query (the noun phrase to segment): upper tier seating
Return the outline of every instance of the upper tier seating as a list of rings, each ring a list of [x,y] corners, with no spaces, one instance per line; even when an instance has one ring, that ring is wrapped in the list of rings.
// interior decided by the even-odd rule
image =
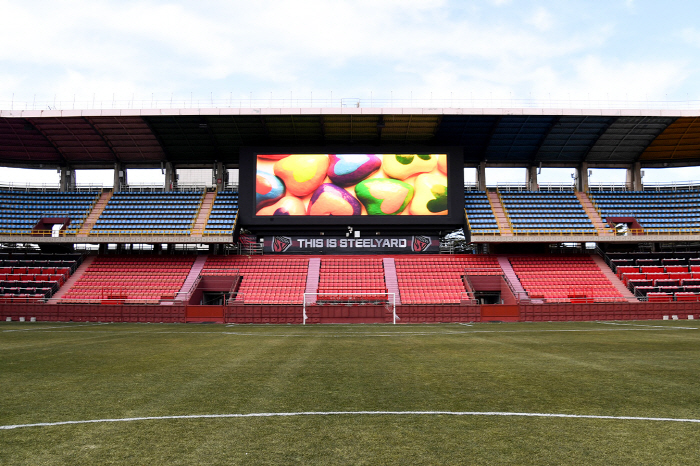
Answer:
[[[78,254],[52,255],[24,254],[13,253],[15,254],[0,254],[0,302],[10,302],[17,303],[43,301],[51,297],[65,282],[74,271],[82,260],[82,256]]]
[[[256,257],[234,256],[210,256],[207,260],[201,275],[229,275],[237,272],[241,277],[240,286],[237,291],[235,302],[241,304],[302,304],[305,290],[309,259],[302,257]]]
[[[470,230],[474,234],[499,234],[499,228],[491,206],[485,191],[464,191],[465,205],[465,210]]]
[[[217,193],[213,206],[206,225],[204,235],[210,235],[231,234],[235,226],[238,209],[238,191],[223,191]]]
[[[678,190],[680,191],[658,192],[632,191],[622,192],[590,192],[589,196],[599,211],[602,218],[607,221],[607,217],[634,217],[646,233],[700,233],[700,191]]]
[[[62,192],[56,191],[44,192],[0,191],[0,234],[31,234],[33,229],[42,218],[71,218],[70,223],[65,230],[65,234],[73,235],[77,233],[86,217],[100,195],[98,192]]]
[[[520,282],[531,298],[544,298],[550,302],[580,302],[585,299],[597,302],[622,301],[626,300],[609,280],[590,256],[553,257],[549,256],[524,256],[508,258]]]
[[[90,234],[109,235],[131,234],[142,235],[189,235],[201,205],[203,197],[203,191],[194,192],[161,192],[157,193],[119,192],[113,194],[91,231]]]
[[[162,298],[173,299],[180,290],[192,267],[196,256],[101,256],[96,258],[74,285],[61,299],[65,302],[86,302],[113,299],[143,302],[157,302]]]
[[[387,288],[386,288],[382,258],[360,257],[362,258],[349,257],[345,258],[322,258],[317,293],[327,293],[317,297],[317,303],[340,301],[346,302],[388,301]]]
[[[462,278],[467,270],[478,271],[482,274],[502,275],[503,271],[499,266],[497,258],[493,256],[472,255],[456,256],[434,256],[404,256],[395,258],[396,271],[402,304],[459,304],[466,289]]]
[[[529,191],[519,192],[511,192],[499,191],[499,196],[514,234],[567,234],[576,235],[585,234],[596,235],[597,231],[574,192],[533,192]]]

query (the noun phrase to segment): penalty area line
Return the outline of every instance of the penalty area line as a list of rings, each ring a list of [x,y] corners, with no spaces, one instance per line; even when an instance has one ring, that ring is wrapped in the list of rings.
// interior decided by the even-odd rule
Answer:
[[[687,423],[700,423],[700,419],[667,418],[663,417],[614,416],[600,415],[586,415],[555,413],[490,412],[430,411],[308,411],[306,412],[288,412],[221,414],[180,415],[100,419],[51,422],[0,426],[0,430],[8,430],[32,427],[47,427],[82,424],[171,420],[246,418],[287,417],[320,416],[437,416],[441,415],[448,416],[487,416],[510,417],[557,418],[613,420],[636,421],[676,422]]]

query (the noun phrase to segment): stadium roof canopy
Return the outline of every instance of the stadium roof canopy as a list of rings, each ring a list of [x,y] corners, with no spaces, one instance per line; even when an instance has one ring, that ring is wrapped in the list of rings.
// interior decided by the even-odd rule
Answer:
[[[0,166],[61,166],[106,167],[118,163],[147,166],[165,162],[203,166],[219,161],[235,167],[242,147],[278,147],[290,150],[347,147],[416,151],[448,146],[463,148],[465,164],[487,163],[509,165],[544,164],[552,166],[568,166],[586,162],[592,166],[611,166],[641,162],[645,164],[700,165],[700,111],[626,110],[461,109],[343,108],[312,109],[295,108],[220,109],[0,111]]]

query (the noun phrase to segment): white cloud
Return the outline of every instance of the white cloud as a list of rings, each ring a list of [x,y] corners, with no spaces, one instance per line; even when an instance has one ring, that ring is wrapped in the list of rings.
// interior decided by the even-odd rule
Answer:
[[[430,92],[443,98],[496,95],[500,97],[557,94],[617,93],[618,97],[628,94],[664,94],[679,88],[692,71],[683,59],[649,56],[642,59],[616,58],[607,50],[616,43],[617,28],[597,18],[579,22],[578,7],[536,8],[527,12],[526,7],[504,0],[466,6],[439,0],[337,1],[310,0],[301,4],[274,0],[189,3],[165,3],[154,0],[147,1],[46,3],[0,1],[0,41],[14,46],[0,48],[0,100],[13,90],[29,99],[34,93],[69,99],[74,94],[86,101],[96,94],[98,99],[127,98],[147,99],[152,93],[180,98],[194,92],[196,97],[233,94],[236,99],[252,92],[257,96],[323,93],[335,88],[336,94],[387,96],[392,90],[407,97],[411,91],[428,99]],[[685,42],[700,45],[700,36],[694,28],[682,31]],[[509,9],[497,8],[510,2]]]
[[[700,47],[700,31],[694,28],[685,28],[680,32],[680,36],[683,41],[688,44],[695,47]]]
[[[554,19],[551,13],[546,9],[540,6],[526,21],[527,24],[531,24],[537,29],[541,31],[547,31],[551,29],[554,23]]]

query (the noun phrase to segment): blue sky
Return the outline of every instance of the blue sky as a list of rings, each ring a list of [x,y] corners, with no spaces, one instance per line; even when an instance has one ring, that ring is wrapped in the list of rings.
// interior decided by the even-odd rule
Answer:
[[[509,0],[458,1],[424,0],[309,0],[203,1],[193,2],[82,0],[52,2],[0,0],[0,108],[27,108],[66,107],[76,100],[75,108],[152,106],[189,106],[191,101],[205,108],[212,99],[222,105],[290,106],[338,106],[343,99],[360,99],[363,106],[439,106],[489,106],[511,102],[514,106],[529,105],[594,108],[629,107],[700,108],[700,5],[690,1],[587,0],[545,1]],[[681,179],[698,178],[686,169],[672,178]],[[506,181],[520,180],[521,174],[503,175]],[[3,168],[0,180],[15,177]]]
[[[660,2],[627,0],[591,1],[560,1],[495,0],[473,1],[405,0],[206,1],[192,2],[134,1],[91,1],[49,2],[0,0],[0,106],[6,108],[11,101],[28,103],[76,100],[87,103],[112,101],[189,100],[253,99],[282,105],[287,98],[322,100],[352,98],[370,101],[448,99],[486,105],[485,99],[527,99],[567,101],[677,101],[700,100],[698,81],[700,46],[699,5],[689,1]]]

